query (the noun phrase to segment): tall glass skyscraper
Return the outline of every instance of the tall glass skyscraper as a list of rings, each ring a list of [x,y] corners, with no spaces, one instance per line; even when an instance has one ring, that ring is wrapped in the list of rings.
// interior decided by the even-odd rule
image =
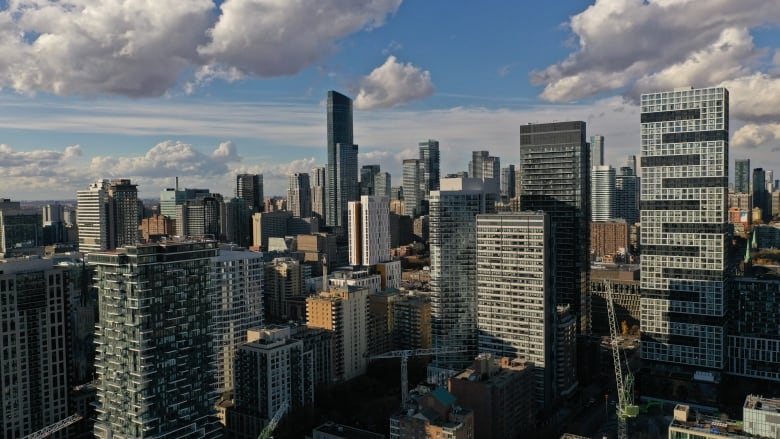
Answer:
[[[328,93],[327,110],[327,145],[328,151],[327,184],[326,225],[337,227],[346,227],[347,201],[356,201],[358,197],[357,145],[353,144],[353,124],[352,99],[331,89]]]
[[[604,136],[599,135],[591,136],[590,146],[591,156],[591,162],[590,166],[592,167],[604,165]]]
[[[288,205],[288,210],[292,211],[294,216],[302,218],[307,218],[311,216],[312,212],[312,203],[310,179],[308,173],[293,173],[288,176],[288,191],[287,195]]]
[[[735,159],[735,184],[734,188],[735,192],[746,194],[750,193],[750,175],[751,177],[750,159]]]
[[[719,370],[724,367],[725,315],[725,297],[724,293],[727,246],[727,214],[729,111],[729,94],[725,88],[685,89],[641,95],[641,163],[643,183],[641,189],[641,320],[642,332],[641,355],[643,360],[688,367],[692,370]]]
[[[429,139],[418,144],[422,171],[422,176],[425,194],[428,195],[431,191],[439,189],[440,171],[440,162],[439,141]]]
[[[235,196],[245,200],[249,208],[253,212],[264,212],[263,174],[239,174],[236,178],[236,185]]]
[[[585,334],[589,333],[588,279],[589,275],[591,199],[590,188],[590,152],[585,138],[586,124],[580,121],[522,125],[520,129],[520,202],[522,210],[542,210],[550,216],[556,238],[555,250],[556,282],[556,306],[570,304],[572,312],[578,317],[578,333]]]
[[[592,210],[592,221],[608,221],[615,218],[616,204],[616,173],[614,168],[609,165],[596,165],[591,168],[591,188],[592,200],[591,204]]]
[[[421,209],[423,194],[421,189],[422,185],[421,166],[420,160],[416,159],[404,159],[402,164],[403,180],[402,180],[404,199],[404,214],[413,218],[421,214]]]
[[[440,349],[464,349],[462,353],[437,355],[429,372],[429,378],[439,380],[438,372],[450,370],[462,370],[471,363],[477,351],[476,228],[478,214],[495,212],[495,206],[498,190],[498,180],[491,179],[487,180],[464,178],[445,178],[440,181],[440,190],[431,192],[430,209],[431,284],[432,334],[434,347]]]

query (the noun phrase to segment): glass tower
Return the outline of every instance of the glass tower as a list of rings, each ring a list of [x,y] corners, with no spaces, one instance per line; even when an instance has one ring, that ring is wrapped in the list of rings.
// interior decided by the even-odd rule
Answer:
[[[353,126],[352,99],[331,89],[328,93],[327,106],[327,146],[328,150],[327,177],[327,183],[326,226],[345,227],[347,202],[357,200],[357,172],[357,145],[353,145]],[[354,150],[354,169],[344,169],[353,165],[349,161],[351,150]],[[344,182],[344,178],[351,178],[352,182]]]
[[[750,193],[750,178],[751,172],[750,163],[750,159],[737,159],[735,162],[735,192],[746,194]]]
[[[724,368],[725,304],[724,290],[727,246],[727,196],[728,174],[729,94],[726,88],[685,89],[641,95],[641,165],[643,182],[641,186],[641,320],[642,332],[641,355],[644,360],[669,363],[693,368],[720,369]]]

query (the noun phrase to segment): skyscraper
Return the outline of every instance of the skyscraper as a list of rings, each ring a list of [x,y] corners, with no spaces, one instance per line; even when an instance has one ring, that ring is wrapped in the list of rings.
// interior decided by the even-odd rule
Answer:
[[[177,188],[166,188],[161,191],[160,196],[160,213],[168,218],[177,219],[177,206],[184,204],[186,201],[193,200],[199,197],[208,196],[211,192],[207,189],[193,189],[187,188],[180,190]],[[178,177],[177,179],[177,184],[178,186]]]
[[[357,185],[357,145],[353,145],[353,131],[352,100],[346,96],[332,90],[328,92],[327,111],[327,146],[328,150],[326,224],[330,226],[345,227],[347,202],[356,200],[358,193],[353,193],[352,185]],[[350,150],[354,150],[354,165],[349,161],[350,155]],[[343,178],[351,178],[351,182],[343,182]]]
[[[69,416],[68,399],[68,360],[71,355],[67,341],[69,331],[68,294],[71,281],[65,268],[55,266],[51,259],[39,259],[25,260],[5,260],[0,273],[0,313],[3,317],[0,332],[4,359],[0,363],[0,403],[0,433],[4,438],[23,437]]]
[[[766,174],[763,168],[755,168],[752,175],[753,181],[752,192],[753,196],[752,203],[754,208],[757,207],[761,209],[763,221],[769,221],[771,218],[771,199],[768,192],[766,182]]]
[[[374,188],[375,195],[384,196],[390,197],[391,193],[391,175],[387,172],[380,172],[375,175]]]
[[[287,194],[288,208],[293,214],[293,216],[307,218],[311,216],[312,210],[311,188],[309,174],[305,173],[296,173],[288,175],[288,190]]]
[[[138,242],[139,212],[137,185],[131,183],[130,179],[114,179],[109,182],[107,190],[109,202],[109,216],[111,241],[109,249],[128,245],[134,245]]]
[[[634,169],[628,166],[622,166],[619,171],[620,171],[615,180],[615,196],[616,200],[615,213],[614,217],[623,219],[629,224],[634,224],[639,221],[639,193],[640,181],[639,177],[635,175]]]
[[[439,141],[429,139],[418,144],[419,148],[420,162],[422,169],[422,177],[424,191],[426,196],[432,191],[439,189],[440,171],[440,160]]]
[[[402,164],[403,168],[403,188],[404,214],[413,218],[421,213],[421,204],[423,195],[421,190],[422,184],[420,160],[416,159],[404,159]]]
[[[380,172],[380,165],[365,165],[360,168],[360,190],[359,195],[375,195],[376,181],[375,182],[376,177]]]
[[[434,349],[464,349],[463,353],[437,355],[433,367],[429,367],[429,379],[440,380],[439,372],[461,370],[470,364],[476,354],[477,342],[476,226],[478,214],[495,212],[495,204],[499,181],[464,178],[445,178],[440,180],[440,190],[431,192],[430,217],[431,290],[432,332]]]
[[[735,162],[735,187],[734,185],[735,192],[745,194],[750,193],[750,178],[751,176],[750,159],[736,159]]]
[[[488,179],[492,178],[498,180],[500,179],[500,158],[489,155],[489,151],[472,151],[472,160],[470,164],[469,174],[469,178]]]
[[[520,159],[519,170],[521,182],[520,203],[522,210],[542,210],[550,216],[556,239],[555,255],[556,279],[556,305],[570,304],[572,312],[577,316],[578,334],[587,334],[589,330],[589,314],[587,296],[589,271],[590,221],[591,214],[589,151],[585,138],[586,123],[579,121],[524,125],[520,127]]]
[[[604,136],[599,135],[591,136],[590,147],[590,154],[591,160],[590,167],[600,166],[604,165]]]
[[[725,314],[726,299],[724,292],[727,245],[727,204],[729,113],[729,94],[725,88],[683,89],[641,95],[641,165],[643,178],[641,202],[641,241],[642,245],[641,278],[642,359],[698,369],[720,369],[724,368]]]
[[[236,178],[236,183],[235,196],[245,200],[249,208],[253,212],[263,212],[265,206],[264,201],[263,174],[239,174]]]
[[[327,198],[326,183],[326,167],[319,167],[312,169],[311,182],[312,214],[319,218],[321,224],[324,224],[324,221],[326,213]]]
[[[217,396],[214,387],[214,353],[211,335],[211,311],[214,283],[211,273],[211,260],[218,252],[215,241],[175,242],[124,247],[111,252],[95,252],[88,256],[89,263],[95,267],[95,284],[98,290],[100,321],[96,328],[98,344],[96,364],[98,379],[97,393],[98,405],[94,435],[99,438],[124,437],[180,437],[203,438],[215,437],[218,432],[214,406]]]
[[[501,169],[500,192],[502,198],[509,199],[515,198],[516,194],[515,185],[516,187],[516,178],[515,167],[512,163],[506,167]]]
[[[597,165],[592,167],[591,172],[591,204],[592,210],[591,221],[607,221],[615,217],[616,205],[616,178],[615,169],[609,165]]]
[[[382,196],[367,196],[363,195],[360,202],[349,202],[349,245],[350,265],[358,265],[369,266],[388,261],[390,257],[389,206],[389,198]]]
[[[134,245],[138,239],[139,214],[138,209],[137,187],[127,179],[117,179],[113,180],[102,180],[91,184],[88,189],[77,192],[77,219],[79,234],[79,248],[81,252],[88,252],[112,249],[124,245]]]
[[[553,238],[549,217],[543,212],[524,212],[509,214],[480,214],[476,220],[476,269],[478,342],[480,353],[491,353],[498,357],[520,358],[534,363],[537,405],[541,409],[553,401],[555,388],[554,382],[555,318],[553,279]]]

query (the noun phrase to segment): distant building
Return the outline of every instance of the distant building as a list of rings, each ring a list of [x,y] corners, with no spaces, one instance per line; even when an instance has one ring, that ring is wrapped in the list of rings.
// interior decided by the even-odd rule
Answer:
[[[326,168],[324,167],[313,168],[310,180],[311,186],[311,191],[312,215],[318,218],[319,222],[323,225],[326,223],[324,222],[327,202],[326,201],[327,196],[326,187]]]
[[[776,398],[767,398],[760,396],[752,395],[748,395],[745,400],[743,407],[743,424],[745,432],[759,437],[770,438],[776,438],[780,436],[780,419],[777,417],[780,412],[780,399]]]
[[[604,136],[599,135],[595,135],[590,137],[590,156],[591,160],[590,165],[591,169],[597,166],[603,166],[605,162],[604,161]]]
[[[750,194],[750,180],[751,174],[750,159],[735,159],[735,179],[734,192],[744,194]]]
[[[422,202],[424,197],[424,193],[421,189],[424,183],[421,173],[421,167],[420,160],[416,159],[404,159],[402,164],[403,170],[403,192],[404,210],[403,214],[413,218],[422,213]]]
[[[291,308],[291,300],[295,298],[302,298],[306,296],[305,283],[306,277],[304,267],[296,258],[285,257],[283,258],[275,258],[265,265],[264,306],[266,314],[269,320],[288,320],[297,317]]]
[[[386,436],[353,427],[328,422],[319,426],[312,431],[310,439],[384,439]]]
[[[311,188],[309,174],[305,173],[295,173],[288,176],[288,185],[287,198],[288,208],[295,217],[312,217],[312,203]]]
[[[41,214],[37,212],[28,212],[19,210],[7,209],[2,209],[0,212],[0,257],[10,257],[16,255],[34,255],[40,253],[44,244],[44,230],[41,219]]]
[[[188,238],[201,239],[218,239],[222,231],[222,226],[220,221],[222,217],[223,201],[222,196],[218,194],[211,194],[207,196],[198,197],[194,199],[186,201],[182,205],[177,205],[176,226],[176,231],[177,235]]]
[[[88,189],[77,192],[77,219],[79,235],[79,250],[84,253],[95,251],[107,250],[126,245],[135,245],[138,240],[138,230],[139,222],[137,188],[126,179],[104,180],[92,183]]]
[[[177,206],[181,205],[188,201],[201,197],[209,196],[211,192],[207,189],[192,189],[186,188],[182,190],[178,190],[178,177],[177,180],[177,187],[163,189],[160,194],[160,214],[175,220],[177,217]]]
[[[472,161],[470,162],[468,176],[469,178],[486,179],[495,179],[498,183],[500,180],[500,174],[501,170],[499,157],[490,156],[489,151],[472,151]]]
[[[615,176],[615,212],[614,217],[623,219],[629,224],[633,224],[639,222],[640,218],[639,214],[640,188],[640,177],[637,176],[633,168],[629,166],[620,167],[618,174]]]
[[[139,228],[141,237],[144,242],[147,242],[163,236],[173,236],[175,233],[175,220],[159,214],[156,214],[152,216],[143,219]]]
[[[506,167],[501,169],[500,190],[500,194],[503,200],[507,200],[515,198],[516,194],[515,185],[516,187],[516,174],[514,165],[511,164]]]
[[[616,176],[615,169],[608,165],[594,166],[591,170],[591,221],[607,221],[616,217]]]
[[[422,185],[425,196],[429,195],[431,191],[439,190],[440,170],[440,153],[438,141],[429,139],[418,143],[419,148],[420,162],[422,173]]]
[[[377,293],[369,294],[368,299],[369,314],[368,321],[368,355],[378,355],[389,351],[393,349],[392,338],[394,321],[394,303],[399,299],[399,291],[396,289],[382,291]]]
[[[260,212],[264,211],[264,199],[263,176],[262,174],[238,174],[236,177],[235,197],[243,199],[246,203],[251,212]]]
[[[252,245],[252,227],[251,211],[245,200],[235,197],[230,199],[224,200],[220,212],[220,221],[221,231],[220,236],[222,241],[235,244],[242,247],[248,247]]]
[[[474,412],[474,439],[513,438],[530,436],[535,428],[535,383],[533,363],[526,363],[520,360],[511,360],[507,358],[497,358],[489,354],[480,354],[471,367],[449,379],[449,390],[457,400],[459,405]]]
[[[360,168],[360,191],[359,196],[369,195],[370,196],[376,195],[376,177],[380,172],[380,165],[365,165]]]
[[[288,233],[288,220],[292,217],[292,213],[288,211],[278,211],[276,212],[269,212],[255,213],[252,217],[253,245],[264,251],[268,249],[268,239],[271,237],[285,237]]]
[[[350,265],[358,265],[369,266],[389,260],[390,254],[389,209],[389,198],[381,196],[367,196],[363,195],[359,202],[355,201],[349,203],[348,214],[349,261]]]
[[[431,305],[428,296],[419,294],[401,294],[393,303],[393,324],[392,329],[393,349],[405,350],[406,349],[429,349],[432,347],[431,324]]]
[[[591,222],[591,254],[592,260],[607,262],[617,261],[621,259],[625,262],[629,262],[627,258],[630,250],[629,235],[629,224],[623,220],[618,221]]]

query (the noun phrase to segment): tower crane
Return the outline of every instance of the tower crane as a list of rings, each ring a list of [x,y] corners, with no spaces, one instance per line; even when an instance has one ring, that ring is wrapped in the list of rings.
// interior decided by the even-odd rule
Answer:
[[[83,419],[83,416],[77,413],[72,415],[43,428],[24,437],[23,439],[43,439],[48,437],[52,434],[58,431],[68,427],[73,424]]]
[[[272,437],[271,435],[276,428],[279,422],[286,412],[289,405],[287,401],[284,401],[277,410],[269,422],[261,432],[257,439],[269,439]]]
[[[626,418],[638,416],[639,407],[633,403],[633,390],[634,378],[629,368],[628,362],[626,362],[626,372],[625,377],[623,374],[618,341],[618,328],[616,322],[614,307],[613,291],[611,282],[608,279],[605,283],[606,289],[606,298],[610,333],[616,383],[618,398],[618,403],[616,407],[616,413],[618,420],[618,439],[628,439]]]
[[[444,354],[461,353],[468,351],[464,349],[414,349],[412,350],[402,350],[390,351],[383,354],[376,355],[369,357],[369,360],[396,358],[401,358],[401,403],[402,409],[409,396],[408,371],[408,360],[410,357],[414,357]]]

